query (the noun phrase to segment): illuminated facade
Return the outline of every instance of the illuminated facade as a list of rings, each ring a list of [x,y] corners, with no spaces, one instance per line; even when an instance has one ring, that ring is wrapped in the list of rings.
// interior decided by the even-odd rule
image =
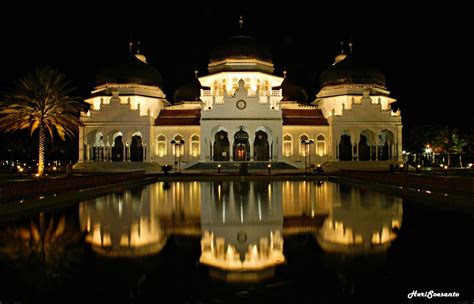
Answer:
[[[385,76],[377,70],[359,62],[353,53],[337,55],[335,63],[323,73],[320,80],[321,89],[313,102],[308,104],[307,95],[303,89],[289,82],[285,71],[283,77],[275,74],[270,52],[251,36],[233,36],[213,50],[208,67],[208,75],[194,78],[193,82],[178,89],[174,96],[174,103],[169,102],[163,92],[161,74],[145,62],[146,58],[138,52],[130,52],[126,63],[98,74],[97,85],[90,98],[86,100],[91,106],[90,110],[81,117],[85,125],[80,131],[79,165],[90,162],[141,162],[163,164],[171,164],[178,159],[185,167],[200,162],[223,161],[283,161],[300,168],[308,164],[339,163],[371,164],[383,162],[398,162],[402,155],[402,128],[400,112],[392,112],[390,105],[394,100],[385,86]]]

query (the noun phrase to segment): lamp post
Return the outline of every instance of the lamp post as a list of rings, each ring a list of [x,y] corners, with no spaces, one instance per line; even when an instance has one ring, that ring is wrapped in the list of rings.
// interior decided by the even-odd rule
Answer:
[[[308,154],[309,162],[309,167],[311,164],[310,155],[311,157],[309,146],[314,143],[314,140],[310,139],[308,140],[302,139],[301,142],[301,144],[305,145],[305,165],[304,163],[305,169],[305,174],[307,171],[306,161],[306,157]]]
[[[178,141],[173,139],[172,141],[171,139],[171,145],[172,143],[175,147],[175,164],[177,164],[177,167],[179,173],[180,171],[180,166],[181,146],[184,145],[185,141],[182,139]]]

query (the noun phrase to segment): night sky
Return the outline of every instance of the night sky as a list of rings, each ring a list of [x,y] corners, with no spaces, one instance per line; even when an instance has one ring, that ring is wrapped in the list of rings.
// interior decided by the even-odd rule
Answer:
[[[216,45],[239,32],[238,17],[244,15],[244,33],[252,36],[271,47],[276,75],[282,75],[283,65],[287,67],[289,80],[303,87],[312,102],[319,88],[319,76],[323,70],[331,65],[340,48],[339,42],[352,36],[355,53],[369,60],[386,74],[388,88],[402,111],[404,125],[409,128],[426,123],[446,124],[455,127],[469,127],[474,107],[470,95],[473,66],[470,56],[472,39],[469,10],[461,6],[453,8],[431,4],[419,9],[395,0],[391,5],[385,3],[347,6],[341,2],[310,5],[304,2],[290,1],[283,5],[277,3],[256,7],[241,1],[199,3],[191,4],[181,3],[149,6],[123,5],[117,8],[118,2],[111,3],[112,7],[101,5],[71,4],[67,7],[38,4],[19,3],[1,11],[0,28],[2,35],[2,53],[0,65],[0,88],[4,89],[12,80],[40,64],[55,65],[72,80],[81,96],[88,97],[93,87],[96,73],[100,67],[115,63],[127,50],[130,39],[141,41],[141,50],[147,57],[149,63],[160,71],[164,79],[164,90],[170,101],[176,88],[192,80],[196,66],[202,75],[207,74],[207,65],[211,51]]]

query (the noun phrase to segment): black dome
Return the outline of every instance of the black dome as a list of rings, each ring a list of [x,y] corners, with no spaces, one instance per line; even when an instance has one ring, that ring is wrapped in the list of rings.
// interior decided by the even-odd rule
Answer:
[[[386,82],[385,75],[380,70],[365,63],[353,56],[353,54],[349,54],[345,59],[325,70],[320,77],[320,85],[321,87],[344,84],[376,84],[384,87]]]
[[[281,101],[292,101],[303,102],[303,103],[307,102],[308,98],[308,96],[305,90],[301,87],[290,82],[289,82],[287,78],[285,78],[280,87],[275,88],[278,89],[282,88],[282,93],[283,97]]]
[[[203,89],[208,89],[207,87],[203,87],[197,78],[194,78],[193,81],[180,87],[174,94],[174,101],[176,102],[187,101],[201,101],[200,98],[200,90]]]
[[[123,84],[131,83],[144,85],[157,86],[162,88],[163,82],[161,74],[153,67],[141,61],[129,53],[124,62],[114,66],[103,69],[96,75],[96,85],[100,85],[108,83]]]
[[[255,39],[249,36],[235,36],[231,37],[223,43],[217,46],[212,52],[210,58],[210,62],[216,62],[221,61],[228,58],[239,59],[258,59],[267,62],[271,62],[272,58],[270,50],[262,44]]]

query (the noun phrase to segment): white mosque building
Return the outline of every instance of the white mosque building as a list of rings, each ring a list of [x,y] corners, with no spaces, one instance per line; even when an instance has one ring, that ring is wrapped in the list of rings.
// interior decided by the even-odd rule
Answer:
[[[160,73],[147,62],[144,55],[130,47],[130,54],[122,64],[100,71],[97,76],[95,88],[86,102],[90,104],[90,109],[80,117],[84,125],[80,130],[78,168],[108,163],[112,164],[127,162],[140,166],[139,162],[158,165],[175,164],[177,159],[183,168],[192,166],[198,163],[223,162],[284,162],[301,169],[312,165],[365,167],[376,166],[387,168],[389,163],[396,163],[402,159],[402,127],[400,111],[393,112],[390,105],[396,100],[389,96],[384,74],[378,70],[360,62],[356,52],[342,53],[336,56],[335,62],[320,75],[320,90],[313,101],[309,103],[306,92],[298,86],[289,82],[284,71],[283,75],[275,75],[271,52],[257,40],[249,36],[240,35],[230,37],[211,52],[207,75],[194,78],[192,83],[183,86],[176,91],[172,102],[163,92],[163,80]]]

